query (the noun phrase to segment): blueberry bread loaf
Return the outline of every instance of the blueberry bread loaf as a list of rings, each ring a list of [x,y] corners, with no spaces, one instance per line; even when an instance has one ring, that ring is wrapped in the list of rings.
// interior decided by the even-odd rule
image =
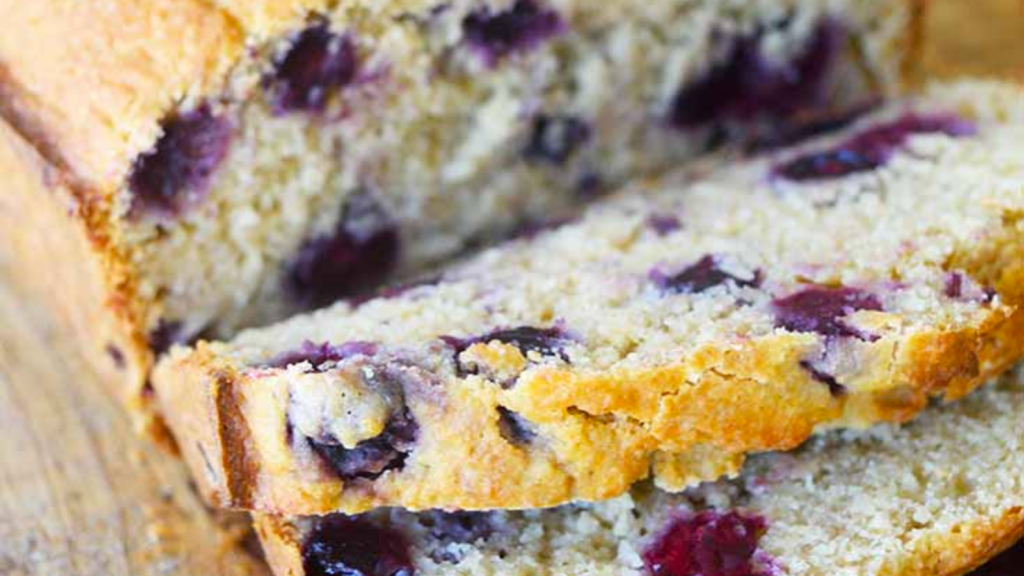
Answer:
[[[960,576],[1024,536],[1024,388],[1017,373],[957,403],[932,410],[904,428],[885,425],[861,433],[837,432],[818,438],[795,452],[753,456],[737,479],[706,484],[674,496],[641,484],[625,495],[605,502],[529,511],[460,512],[380,510],[362,515],[287,520],[270,516],[257,518],[257,528],[276,576],[321,576],[332,574],[367,576],[584,576]],[[997,562],[988,576],[1017,576],[1021,571],[996,572]]]
[[[1020,357],[1024,348],[1024,233],[1017,218],[1024,206],[1024,98],[1016,85],[964,83],[935,88],[929,96],[882,106],[853,119],[848,127],[736,162],[707,162],[683,173],[641,183],[595,205],[579,218],[485,252],[434,278],[241,335],[230,343],[200,343],[192,350],[177,348],[156,370],[154,379],[160,403],[204,492],[217,504],[281,513],[359,512],[375,507],[531,508],[613,497],[652,473],[660,487],[673,490],[735,472],[746,453],[794,448],[818,429],[910,419],[935,395],[957,398]]]
[[[4,173],[24,172],[5,194],[3,232],[48,251],[19,254],[25,273],[54,294],[104,369],[124,371],[137,392],[155,352],[201,333],[219,336],[346,297],[586,200],[629,177],[666,168],[735,134],[755,137],[824,107],[895,90],[914,43],[917,1],[671,0],[665,2],[562,0],[442,0],[329,2],[308,0],[89,0],[80,2],[1,0],[4,30],[0,43],[0,103],[15,132],[4,126]],[[68,275],[82,280],[54,286],[52,259],[78,266]],[[73,259],[58,251],[63,244],[80,244]],[[24,138],[43,156],[26,156]]]

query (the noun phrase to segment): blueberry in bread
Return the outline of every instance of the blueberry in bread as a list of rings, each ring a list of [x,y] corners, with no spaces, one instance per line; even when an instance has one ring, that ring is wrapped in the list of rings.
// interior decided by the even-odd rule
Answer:
[[[751,457],[739,478],[699,486],[677,495],[662,493],[644,483],[621,497],[600,503],[570,505],[546,510],[465,512],[378,510],[359,516],[334,515],[322,518],[257,517],[256,525],[276,576],[315,576],[349,574],[364,576],[504,575],[679,576],[961,576],[1024,536],[1024,390],[1019,372],[956,403],[927,411],[918,421],[902,427],[882,425],[864,432],[831,432],[792,453],[772,453]],[[1020,551],[998,559],[976,576],[1010,576],[1019,574]]]
[[[1024,102],[1019,86],[968,81],[936,87],[923,96],[876,107],[844,128],[740,159],[707,161],[675,175],[639,182],[591,207],[580,218],[484,252],[425,282],[241,334],[232,341],[176,349],[155,371],[157,397],[204,493],[220,505],[291,514],[354,513],[378,507],[486,509],[547,507],[572,501],[609,499],[650,475],[662,489],[675,490],[736,472],[746,453],[791,449],[822,429],[911,420],[935,395],[955,399],[1010,366],[1024,351],[1024,234],[1018,221],[1024,204]]]

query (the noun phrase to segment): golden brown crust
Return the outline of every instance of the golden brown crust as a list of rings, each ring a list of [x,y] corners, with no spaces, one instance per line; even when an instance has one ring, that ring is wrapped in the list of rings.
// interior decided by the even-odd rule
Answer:
[[[915,543],[909,557],[911,561],[891,572],[883,573],[878,576],[962,576],[968,574],[994,558],[1024,537],[1024,508],[1017,507],[1009,510],[999,518],[988,519],[964,526],[957,526],[956,532]]]
[[[201,0],[90,0],[81,2],[1,0],[0,11],[4,18],[4,33],[0,38],[0,63],[4,71],[2,93],[8,107],[8,120],[39,144],[52,162],[69,168],[76,179],[93,189],[107,194],[123,180],[133,158],[155,141],[161,119],[179,102],[219,90],[229,68],[242,53],[242,41],[228,17]]]
[[[200,492],[213,506],[226,507],[232,502],[222,494],[232,494],[232,498],[245,499],[251,491],[246,482],[247,472],[254,472],[244,459],[248,452],[244,436],[245,428],[238,425],[243,421],[226,400],[233,397],[225,391],[234,375],[226,368],[218,367],[207,373],[199,374],[187,368],[183,370],[182,377],[192,379],[192,385],[178,388],[180,394],[174,398],[161,400],[161,408],[168,417],[171,429],[188,429],[190,434],[178,437],[178,447],[189,465]],[[177,402],[188,409],[178,409]],[[218,365],[211,359],[211,365]]]
[[[253,519],[254,528],[260,539],[267,562],[276,576],[302,576],[304,572],[301,556],[301,544],[297,528],[285,519],[273,516],[254,514]]]
[[[0,121],[0,171],[5,175],[0,202],[0,230],[10,231],[5,236],[4,248],[12,267],[12,275],[27,292],[37,295],[52,308],[54,318],[61,322],[60,328],[74,334],[84,354],[100,377],[111,384],[117,395],[137,409],[144,426],[154,425],[141,395],[152,361],[152,355],[139,328],[139,311],[131,278],[123,261],[110,245],[103,224],[103,216],[95,213],[96,207],[81,200],[59,171],[49,163],[11,127]]]

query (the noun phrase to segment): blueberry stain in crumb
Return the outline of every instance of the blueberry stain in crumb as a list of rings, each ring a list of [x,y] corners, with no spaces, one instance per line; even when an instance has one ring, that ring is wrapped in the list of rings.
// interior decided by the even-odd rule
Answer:
[[[866,335],[845,323],[845,318],[849,315],[862,310],[881,311],[883,307],[879,297],[864,290],[848,287],[835,288],[820,286],[812,286],[785,297],[777,299],[772,303],[776,326],[796,332],[813,332],[829,337],[853,337],[863,339],[870,339],[870,335]]]
[[[749,278],[743,278],[736,276],[722,268],[720,258],[713,255],[705,255],[701,259],[680,271],[676,273],[666,273],[659,268],[652,270],[649,275],[651,281],[665,294],[696,294],[721,285],[730,284],[740,287],[759,287],[762,281],[760,273],[756,272]]]
[[[763,518],[734,511],[723,512],[705,511],[696,514],[681,516],[674,519],[668,525],[643,552],[644,563],[652,576],[771,576],[771,569],[765,566],[758,553],[758,543],[767,530],[767,522]]]
[[[341,299],[360,295],[381,285],[396,268],[400,256],[401,242],[398,227],[383,207],[367,193],[358,193],[348,200],[342,216],[333,232],[311,238],[301,246],[288,271],[288,287],[294,301],[306,308],[322,307]]]
[[[517,0],[509,9],[501,12],[494,12],[485,7],[471,13],[463,20],[463,31],[465,42],[490,66],[494,66],[501,60],[513,54],[527,52],[537,47],[550,38],[563,32],[566,28],[566,24],[557,12],[542,5],[538,0]]]
[[[124,370],[127,366],[125,355],[120,348],[113,344],[109,344],[105,347],[105,351],[111,361],[118,370]]]
[[[143,217],[174,218],[200,203],[206,196],[213,176],[227,155],[233,130],[227,119],[214,113],[209,105],[203,105],[191,111],[174,116],[163,123],[163,133],[152,149],[139,155],[134,162],[128,177],[128,187],[131,195],[130,213],[133,218]]]
[[[291,365],[306,362],[310,364],[314,370],[318,370],[324,365],[331,362],[339,362],[355,356],[374,356],[378,351],[379,347],[376,343],[361,341],[352,341],[337,345],[326,342],[318,344],[308,340],[302,343],[299,348],[279,354],[268,362],[268,367],[275,368],[284,368]]]
[[[767,31],[761,28],[745,36],[728,38],[729,48],[725,59],[707,71],[694,82],[682,88],[673,99],[669,114],[669,124],[681,130],[733,122],[746,123],[758,120],[775,120],[792,116],[801,111],[819,106],[823,98],[826,82],[846,36],[844,29],[833,21],[827,19],[819,23],[805,44],[789,61],[777,63],[767,61],[760,49],[761,42]]]
[[[357,49],[350,36],[332,33],[326,24],[317,24],[299,33],[286,53],[275,62],[274,70],[263,80],[272,110],[277,114],[299,111],[317,113],[324,111],[332,94],[356,80],[359,66]]]
[[[975,131],[971,124],[953,115],[922,115],[910,113],[895,120],[871,128],[830,149],[804,154],[776,166],[772,171],[776,176],[792,181],[810,181],[840,178],[848,175],[872,171],[886,164],[911,136],[921,134],[943,134],[954,137],[970,135]]]
[[[414,576],[415,570],[411,560],[408,540],[401,532],[378,526],[362,518],[339,515],[331,515],[317,520],[313,529],[305,539],[301,550],[304,573],[308,576]]]
[[[376,437],[364,440],[351,448],[346,448],[339,443],[326,439],[308,439],[310,445],[317,454],[326,461],[338,476],[345,481],[358,479],[375,480],[386,472],[393,470],[401,470],[416,440],[419,427],[407,409],[392,416],[382,433]]]
[[[472,345],[479,343],[485,344],[496,341],[513,346],[525,355],[532,351],[544,356],[555,356],[566,362],[570,361],[565,349],[573,340],[565,330],[557,326],[548,328],[540,328],[528,326],[523,326],[509,329],[501,329],[479,336],[463,338],[442,335],[441,340],[455,351],[456,362],[458,363],[458,356]],[[467,370],[459,362],[458,369],[461,376],[472,372]]]

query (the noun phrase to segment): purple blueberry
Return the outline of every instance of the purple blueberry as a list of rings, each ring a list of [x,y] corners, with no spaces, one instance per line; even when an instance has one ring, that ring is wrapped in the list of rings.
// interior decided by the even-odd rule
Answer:
[[[658,236],[666,236],[682,228],[682,224],[680,220],[677,216],[670,214],[652,214],[647,218],[646,223]]]
[[[465,42],[491,67],[507,56],[532,50],[551,37],[563,32],[566,28],[566,24],[557,12],[541,5],[538,0],[517,0],[511,8],[505,11],[494,13],[488,8],[483,8],[469,14],[463,22],[463,31]]]
[[[953,115],[920,115],[911,113],[893,121],[874,127],[859,134],[832,149],[810,153],[792,159],[774,168],[773,173],[777,176],[794,181],[807,181],[838,178],[852,174],[874,170],[883,165],[915,134],[932,134],[939,133],[957,137],[972,134],[974,130],[972,125]]]
[[[814,362],[804,360],[800,362],[800,366],[810,374],[813,379],[827,386],[832,396],[836,398],[843,396],[846,392],[846,387],[838,382],[834,376],[816,365]]]
[[[286,53],[275,62],[274,71],[263,80],[270,104],[275,114],[282,114],[295,111],[318,113],[324,110],[332,94],[355,81],[359,68],[357,48],[349,36],[332,33],[326,24],[318,24],[299,33]]]
[[[767,530],[767,522],[763,518],[732,511],[721,513],[714,511],[706,511],[693,515],[681,516],[672,521],[643,553],[644,563],[652,576],[769,576],[771,570],[758,564],[758,543]]]
[[[390,470],[401,470],[418,434],[418,426],[407,409],[393,416],[379,436],[362,441],[350,449],[330,439],[308,439],[313,450],[324,459],[341,479],[346,480],[362,479],[373,480]]]
[[[648,274],[652,282],[665,294],[694,294],[703,292],[711,288],[728,283],[740,287],[759,287],[762,281],[760,272],[755,272],[751,278],[740,278],[726,271],[720,267],[720,258],[713,255],[707,255],[678,273],[667,274],[657,267]]]
[[[996,295],[995,291],[990,288],[980,287],[970,282],[970,278],[961,272],[955,271],[947,274],[944,287],[944,294],[951,299],[964,299],[982,302],[990,302]]]
[[[304,573],[308,576],[414,576],[415,570],[410,557],[408,541],[404,535],[396,530],[383,528],[362,518],[339,515],[331,515],[317,520],[302,545],[302,558]]]
[[[567,362],[571,361],[565,351],[565,347],[572,343],[573,339],[560,327],[542,328],[523,326],[517,328],[497,330],[477,337],[461,338],[442,335],[441,340],[454,349],[459,374],[463,375],[475,372],[467,370],[458,360],[458,356],[472,345],[479,343],[485,344],[494,341],[500,342],[513,346],[518,349],[525,355],[530,352],[535,352],[545,356],[556,356]]]
[[[518,414],[499,405],[498,410],[499,419],[498,424],[502,437],[512,444],[521,445],[529,444],[536,437],[536,433],[532,429],[531,424],[524,418]]]
[[[171,347],[177,344],[185,344],[189,338],[185,335],[183,326],[180,322],[161,319],[153,330],[149,334],[147,340],[148,346],[153,351],[156,356],[161,356],[167,352]]]
[[[493,512],[480,512],[458,511],[451,512],[439,511],[431,511],[418,514],[421,522],[430,527],[430,535],[436,542],[442,544],[431,552],[431,556],[434,561],[440,563],[457,563],[461,561],[464,555],[461,550],[446,546],[451,543],[470,544],[487,540],[496,530]]]
[[[947,275],[944,290],[946,296],[953,299],[959,299],[962,295],[963,291],[964,277],[962,273],[954,272]]]
[[[850,148],[840,148],[803,156],[788,162],[774,170],[776,174],[789,180],[800,181],[838,178],[856,173],[872,171],[886,162],[889,153],[883,153],[878,149],[869,149],[861,150]]]
[[[760,29],[748,36],[733,39],[727,57],[695,82],[681,89],[672,104],[668,120],[677,128],[687,129],[733,121],[744,122],[760,119],[772,120],[792,116],[803,110],[820,106],[828,77],[845,38],[845,31],[834,22],[827,20],[818,25],[814,33],[791,61],[781,64],[768,62],[760,52],[759,47],[766,30]]]
[[[398,228],[388,214],[368,193],[358,193],[350,199],[333,234],[314,237],[304,244],[291,264],[288,276],[288,288],[296,302],[306,307],[320,307],[344,298],[358,295],[378,286],[390,275],[398,264],[401,243]]]
[[[591,131],[588,124],[576,117],[566,116],[561,117],[544,115],[540,115],[535,119],[531,136],[523,154],[527,160],[556,166],[564,164],[591,136]]]
[[[333,345],[327,342],[319,344],[307,340],[302,343],[298,349],[282,353],[269,361],[268,366],[274,368],[282,368],[307,361],[316,370],[328,362],[339,362],[355,356],[373,356],[378,352],[379,346],[371,342],[355,341],[347,342],[340,345]]]
[[[174,117],[164,122],[162,135],[153,148],[137,157],[128,176],[128,186],[131,193],[130,213],[134,217],[146,216],[173,217],[199,203],[207,194],[213,175],[226,157],[233,131],[230,122],[225,118],[214,114],[209,105],[202,105],[194,110]]]
[[[786,297],[775,300],[772,305],[777,326],[796,332],[815,332],[828,337],[854,337],[864,339],[869,337],[844,323],[845,317],[855,312],[863,310],[882,311],[882,302],[875,294],[851,287],[832,288],[820,286],[812,286]]]

